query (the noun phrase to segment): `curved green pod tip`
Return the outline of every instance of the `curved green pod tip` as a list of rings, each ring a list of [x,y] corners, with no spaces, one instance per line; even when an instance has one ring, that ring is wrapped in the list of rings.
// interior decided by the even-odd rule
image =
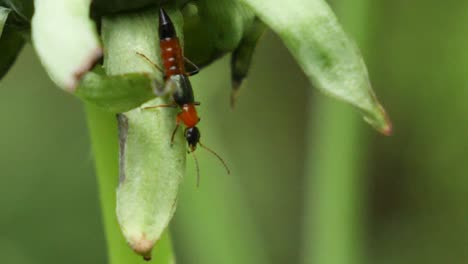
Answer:
[[[172,146],[171,141],[171,136],[175,126],[175,119],[176,109],[170,108],[142,109],[146,106],[152,106],[167,103],[167,99],[157,98],[145,104],[140,108],[118,115],[119,127],[120,157],[120,181],[117,191],[117,217],[123,233],[132,249],[146,259],[150,258],[152,249],[168,225],[175,211],[176,207],[178,189],[185,172],[185,161],[186,149],[184,139],[180,129]]]
[[[60,87],[70,92],[74,92],[80,80],[85,73],[89,71],[102,56],[102,50],[97,32],[96,27],[90,16],[90,8],[91,0],[69,0],[65,1],[45,0],[34,0],[35,11],[32,20],[32,39],[34,47],[42,63],[52,80]]]
[[[271,0],[267,1],[255,0],[240,0],[250,6],[265,24],[272,28],[281,38],[313,85],[324,93],[353,105],[363,113],[365,120],[380,132],[387,135],[391,134],[392,128],[390,121],[384,109],[380,104],[371,87],[366,66],[358,49],[345,33],[333,12],[324,0],[289,0],[286,8],[283,0]]]
[[[256,18],[252,23],[250,27],[245,33],[238,47],[233,51],[231,59],[231,76],[232,86],[231,103],[231,107],[234,107],[235,103],[237,97],[243,81],[247,76],[252,60],[253,55],[259,39],[264,32],[266,27],[260,20]]]
[[[7,20],[9,14],[11,10],[7,8],[1,7],[0,5],[0,36],[2,35],[3,29]]]

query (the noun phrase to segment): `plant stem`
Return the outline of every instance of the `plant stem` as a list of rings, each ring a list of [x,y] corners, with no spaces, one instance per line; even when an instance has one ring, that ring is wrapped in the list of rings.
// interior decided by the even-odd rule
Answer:
[[[362,264],[360,255],[362,242],[361,235],[361,206],[363,198],[361,194],[362,181],[361,177],[362,173],[361,160],[366,151],[366,147],[361,144],[361,125],[356,113],[349,111],[348,107],[324,98],[319,99],[326,99],[319,102],[310,110],[314,113],[313,118],[314,137],[309,144],[309,155],[307,159],[308,189],[306,214],[305,263],[330,264]]]
[[[309,134],[314,136],[309,139],[307,163],[307,187],[305,225],[305,230],[303,258],[304,263],[329,264],[361,264],[365,262],[364,255],[364,239],[363,234],[365,209],[363,205],[366,201],[365,196],[364,161],[367,154],[367,143],[364,136],[363,122],[358,118],[358,114],[350,110],[348,106],[330,99],[320,97],[316,102],[311,102],[309,110]],[[366,38],[365,24],[368,5],[367,0],[357,1],[337,1],[338,15],[348,31],[355,37],[362,48]],[[347,8],[346,5],[353,4],[353,8]]]

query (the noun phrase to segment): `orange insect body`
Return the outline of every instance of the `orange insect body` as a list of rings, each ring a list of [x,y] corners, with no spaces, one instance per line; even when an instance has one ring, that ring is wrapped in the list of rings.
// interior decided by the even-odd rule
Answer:
[[[198,123],[200,119],[198,116],[195,106],[192,104],[187,104],[182,106],[181,110],[182,110],[177,116],[177,120],[184,123],[186,127],[195,127]]]
[[[160,40],[160,44],[161,54],[165,71],[165,75],[166,79],[167,79],[174,75],[186,74],[185,69],[184,61],[181,47],[180,46],[179,39],[176,37],[165,38]]]
[[[184,132],[184,136],[188,144],[190,151],[195,159],[197,168],[197,187],[199,180],[199,175],[198,162],[194,152],[197,146],[197,144],[209,151],[219,159],[225,167],[228,174],[230,173],[229,169],[221,157],[217,153],[201,144],[200,139],[200,132],[196,125],[199,123],[200,119],[195,106],[199,104],[195,100],[192,87],[189,80],[188,76],[194,73],[187,73],[185,69],[185,60],[182,49],[173,24],[165,11],[161,8],[160,10],[159,23],[160,50],[165,72],[165,80],[170,82],[172,76],[177,77],[177,89],[173,92],[172,96],[176,105],[180,108],[180,112],[177,116],[177,125],[172,134],[171,141],[172,143],[180,123],[183,123],[186,127]],[[196,67],[198,73],[198,67]]]
[[[180,75],[180,88],[174,92],[173,97],[177,105],[181,108],[181,112],[177,115],[177,121],[184,123],[185,126],[189,128],[195,127],[199,120],[194,101],[193,91],[185,69],[185,62],[182,49],[173,24],[169,17],[163,9],[160,9],[159,31],[161,56],[163,61],[166,81],[172,76]]]

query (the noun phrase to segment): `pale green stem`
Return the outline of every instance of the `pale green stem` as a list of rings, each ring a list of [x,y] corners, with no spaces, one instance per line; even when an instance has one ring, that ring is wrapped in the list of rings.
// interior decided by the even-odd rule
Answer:
[[[350,111],[349,107],[329,99],[319,101],[310,109],[311,117],[310,134],[314,135],[309,144],[309,151],[307,160],[308,188],[306,203],[306,232],[304,253],[305,263],[328,264],[362,264],[361,258],[362,244],[362,196],[362,158],[366,152],[366,146],[361,143],[361,121],[356,113]]]
[[[307,177],[306,212],[304,226],[305,230],[304,234],[303,263],[326,264],[365,264],[364,253],[364,245],[365,205],[366,201],[364,171],[364,162],[367,155],[368,147],[363,126],[358,114],[342,103],[321,97],[310,103],[309,114],[309,135],[307,163],[306,171]],[[349,34],[355,38],[362,49],[366,41],[365,23],[367,16],[368,0],[348,1],[336,1],[338,16]]]

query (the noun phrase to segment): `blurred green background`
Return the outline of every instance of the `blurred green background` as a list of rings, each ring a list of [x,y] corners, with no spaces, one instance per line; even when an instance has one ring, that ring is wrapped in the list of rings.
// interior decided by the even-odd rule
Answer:
[[[317,248],[322,250],[323,264],[358,263],[468,263],[468,92],[468,3],[464,1],[380,0],[372,1],[364,33],[343,22],[357,40],[366,59],[374,89],[394,122],[394,135],[387,138],[372,131],[350,108],[313,92],[307,80],[277,37],[270,31],[261,39],[247,83],[242,91],[235,112],[229,109],[229,76],[228,57],[220,60],[195,77],[193,85],[200,108],[202,141],[222,155],[234,172],[228,178],[215,158],[201,150],[197,153],[201,167],[201,187],[196,190],[194,162],[188,157],[188,174],[182,188],[176,217],[171,227],[178,263],[186,264],[235,263],[307,263],[307,256]],[[27,46],[10,72],[0,83],[0,164],[2,172],[0,188],[0,255],[3,263],[106,263],[106,252],[91,151],[82,104],[78,100],[54,87],[39,63],[31,47]],[[352,6],[346,10],[336,8],[343,21],[351,21],[354,13]],[[339,170],[351,155],[357,174]],[[351,122],[352,133],[343,125],[328,133],[329,122],[341,122]],[[337,173],[306,175],[308,171],[320,171],[324,163]],[[318,227],[315,243],[303,237]],[[324,149],[338,154],[335,159],[325,160]],[[326,114],[328,108],[339,109],[332,116]],[[340,208],[351,212],[333,216]],[[348,138],[356,139],[344,150]],[[310,221],[317,222],[310,232]]]

